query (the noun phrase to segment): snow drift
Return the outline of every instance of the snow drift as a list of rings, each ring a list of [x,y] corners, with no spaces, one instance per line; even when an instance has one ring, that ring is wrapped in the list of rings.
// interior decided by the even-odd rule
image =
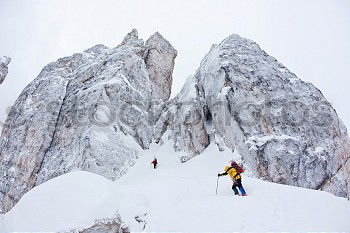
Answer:
[[[240,156],[226,148],[225,152],[220,152],[215,145],[211,145],[200,155],[185,163],[180,163],[178,158],[182,153],[174,153],[171,144],[163,146],[152,146],[123,177],[116,181],[112,182],[98,175],[85,172],[73,172],[57,177],[34,188],[24,196],[13,209],[3,216],[0,222],[0,231],[64,231],[88,228],[95,224],[95,219],[119,219],[119,230],[159,232],[171,231],[182,232],[201,232],[266,231],[348,231],[350,227],[350,204],[347,200],[325,192],[271,183],[243,176],[243,183],[249,196],[245,197],[235,197],[231,188],[231,180],[227,177],[220,177],[218,195],[215,195],[217,173],[223,169],[231,158],[239,160]],[[158,155],[159,168],[155,170],[149,165],[154,155]]]

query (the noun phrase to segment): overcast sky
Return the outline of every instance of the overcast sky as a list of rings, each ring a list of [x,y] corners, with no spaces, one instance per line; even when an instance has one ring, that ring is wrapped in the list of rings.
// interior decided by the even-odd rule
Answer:
[[[218,43],[229,35],[235,33],[253,40],[268,53],[273,56],[303,80],[314,83],[334,106],[343,121],[350,128],[350,79],[349,75],[350,61],[350,1],[307,1],[303,0],[293,1],[272,0],[268,1],[217,1],[170,1],[162,0],[152,1],[54,0],[31,1],[19,0],[0,0],[0,55],[6,55],[12,58],[7,79],[0,87],[0,120],[5,119],[7,107],[12,104],[26,85],[35,78],[46,64],[73,53],[82,51],[96,44],[103,44],[115,48],[132,28],[138,28],[139,36],[145,40],[152,34],[158,30],[178,51],[174,73],[173,94],[177,93],[188,75],[193,74],[199,65],[201,59],[209,50],[211,44]]]

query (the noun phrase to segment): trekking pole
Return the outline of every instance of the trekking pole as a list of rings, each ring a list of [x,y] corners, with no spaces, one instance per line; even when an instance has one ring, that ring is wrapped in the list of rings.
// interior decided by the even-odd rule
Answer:
[[[217,177],[216,190],[216,196],[217,194],[218,188],[218,184],[219,176]]]

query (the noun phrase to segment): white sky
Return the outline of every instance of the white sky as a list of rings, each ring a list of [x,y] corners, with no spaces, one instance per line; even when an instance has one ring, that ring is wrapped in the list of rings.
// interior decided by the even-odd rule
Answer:
[[[349,75],[350,61],[350,1],[307,1],[303,0],[291,1],[272,0],[268,1],[219,1],[179,1],[153,0],[149,1],[57,0],[26,1],[22,0],[0,0],[0,55],[6,55],[12,58],[7,78],[0,88],[0,120],[5,119],[7,107],[12,104],[26,85],[36,77],[45,65],[61,57],[70,55],[101,43],[114,48],[132,28],[138,28],[139,36],[145,40],[157,30],[178,50],[174,72],[173,95],[179,91],[187,76],[194,73],[203,57],[209,50],[211,44],[218,43],[229,35],[235,33],[255,41],[268,53],[273,56],[303,80],[314,83],[334,106],[343,121],[350,128],[350,110],[348,102],[350,98],[350,79]]]

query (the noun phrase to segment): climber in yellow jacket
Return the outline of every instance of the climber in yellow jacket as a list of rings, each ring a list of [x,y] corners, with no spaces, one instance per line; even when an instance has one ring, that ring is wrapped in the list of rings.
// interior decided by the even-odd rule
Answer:
[[[235,194],[235,195],[239,195],[237,188],[238,187],[240,191],[242,196],[247,196],[247,195],[242,185],[241,178],[241,173],[245,171],[234,161],[231,161],[231,162],[230,166],[226,166],[224,170],[226,172],[217,175],[219,176],[230,175],[231,178],[233,182],[232,188]]]

